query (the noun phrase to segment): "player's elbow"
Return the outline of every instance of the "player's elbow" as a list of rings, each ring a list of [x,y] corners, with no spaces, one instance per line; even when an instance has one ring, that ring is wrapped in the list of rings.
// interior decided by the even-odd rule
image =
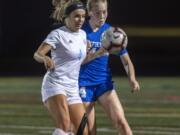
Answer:
[[[41,57],[38,52],[35,52],[33,56],[34,60],[35,60],[40,63],[44,62],[43,61]]]
[[[33,55],[33,59],[36,60],[37,59],[37,55],[38,55],[36,51]]]

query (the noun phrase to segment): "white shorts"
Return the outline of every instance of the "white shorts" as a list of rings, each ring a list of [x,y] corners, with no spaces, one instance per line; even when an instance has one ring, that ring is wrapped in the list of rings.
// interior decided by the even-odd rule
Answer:
[[[82,101],[79,94],[79,88],[78,86],[71,88],[66,87],[61,84],[60,84],[58,80],[47,75],[45,75],[42,83],[41,93],[42,97],[42,101],[44,102],[49,98],[53,96],[61,94],[66,96],[67,97],[67,101],[69,105],[72,104],[82,103]]]

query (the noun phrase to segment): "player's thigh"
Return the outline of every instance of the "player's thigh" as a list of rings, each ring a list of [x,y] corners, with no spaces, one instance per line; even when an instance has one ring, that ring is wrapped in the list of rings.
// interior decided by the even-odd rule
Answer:
[[[88,126],[90,129],[91,130],[94,128],[95,124],[95,102],[84,102],[84,103],[88,117]]]
[[[86,110],[87,114],[95,112],[94,111],[95,102],[83,102],[84,105]]]
[[[114,120],[115,119],[122,117],[123,118],[124,116],[124,112],[121,104],[117,94],[115,90],[111,90],[113,91],[108,91],[101,96],[99,97],[98,101],[103,108],[110,118]]]
[[[66,96],[62,94],[58,94],[60,95],[53,96],[47,99],[47,102],[46,100],[45,105],[53,118],[56,122],[57,123],[62,123],[62,122],[67,124],[68,125],[70,121],[69,112],[67,100]]]
[[[78,129],[81,122],[82,118],[85,113],[85,109],[83,104],[81,103],[76,103],[78,104],[73,104],[69,105],[69,107],[70,117],[75,129],[76,132],[77,130]]]

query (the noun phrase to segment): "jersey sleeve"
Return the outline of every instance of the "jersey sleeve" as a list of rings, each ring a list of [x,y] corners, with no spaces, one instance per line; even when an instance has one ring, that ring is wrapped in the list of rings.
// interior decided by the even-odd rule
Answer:
[[[60,46],[60,37],[58,31],[54,30],[55,31],[50,32],[50,34],[48,34],[48,35],[44,41],[43,42],[48,44],[54,48],[52,49],[56,49],[59,44]]]
[[[126,48],[124,49],[121,50],[121,52],[120,50],[118,54],[115,54],[120,57],[126,54],[128,54],[128,52]]]

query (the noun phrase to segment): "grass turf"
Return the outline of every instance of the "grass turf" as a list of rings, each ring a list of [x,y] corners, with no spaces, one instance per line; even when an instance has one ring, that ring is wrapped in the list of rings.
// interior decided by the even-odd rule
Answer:
[[[135,135],[176,135],[180,134],[180,110],[179,106],[180,100],[180,87],[179,82],[180,78],[176,77],[142,77],[138,78],[141,85],[141,91],[138,93],[131,93],[127,78],[113,77],[116,85],[117,92],[124,108],[126,116],[132,128]],[[46,110],[41,102],[40,90],[42,78],[38,77],[5,77],[0,79],[0,135],[10,134],[11,135],[49,135],[53,130],[53,123]],[[98,135],[117,135],[116,131],[111,122],[98,104],[97,103],[96,110],[97,119]]]

